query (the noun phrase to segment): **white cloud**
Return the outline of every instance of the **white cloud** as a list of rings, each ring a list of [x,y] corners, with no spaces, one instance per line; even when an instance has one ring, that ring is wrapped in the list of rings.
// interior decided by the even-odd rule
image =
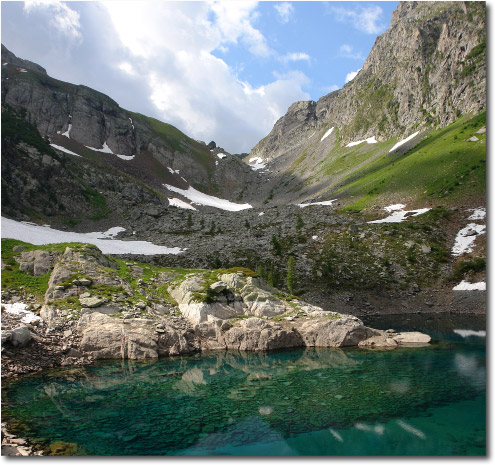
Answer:
[[[284,3],[279,3],[274,5],[275,10],[277,11],[277,15],[280,22],[283,23],[287,23],[289,20],[294,11],[294,8],[292,4],[287,2],[282,2]]]
[[[289,62],[302,61],[307,61],[307,62],[311,61],[311,57],[307,54],[303,52],[291,52],[293,53],[288,53],[285,55],[281,57],[281,61],[285,62],[285,63]]]
[[[335,15],[335,19],[342,22],[350,22],[353,26],[356,29],[369,34],[377,34],[383,31],[385,27],[383,23],[380,23],[383,12],[382,8],[378,6],[364,7],[352,10],[341,7],[330,6],[329,12]]]
[[[360,53],[362,52],[355,52],[353,46],[352,46],[348,44],[342,44],[339,50],[339,54],[341,57],[355,59],[363,60],[366,58]]]
[[[50,22],[58,31],[72,39],[77,40],[82,40],[82,35],[80,31],[79,13],[68,7],[67,4],[56,0],[28,0],[24,2],[23,10],[27,15],[35,11],[43,11],[47,13],[51,16]]]
[[[347,83],[351,81],[356,77],[360,70],[359,68],[357,71],[353,71],[347,74],[345,79],[345,83]]]
[[[339,86],[334,84],[334,85],[327,86],[322,88],[322,91],[326,93],[329,93],[338,90],[340,88]]]
[[[267,56],[273,53],[268,46],[264,37],[253,25],[256,20],[255,2],[157,2],[147,5],[142,2],[104,2],[121,43],[130,55],[114,65],[126,76],[138,68],[142,86],[148,86],[150,99],[155,107],[157,117],[178,127],[193,138],[204,140],[213,140],[231,152],[247,152],[272,129],[274,123],[294,101],[310,98],[303,88],[309,81],[303,72],[293,72],[283,75],[275,75],[274,80],[261,86],[253,86],[239,79],[235,71],[213,53],[233,42],[243,46],[256,56]],[[294,54],[293,59],[305,60],[305,54]]]

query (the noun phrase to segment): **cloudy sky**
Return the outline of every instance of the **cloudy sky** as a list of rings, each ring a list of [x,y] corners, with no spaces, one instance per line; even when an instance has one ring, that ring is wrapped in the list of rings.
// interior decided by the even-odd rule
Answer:
[[[397,2],[297,2],[215,1],[207,2],[131,1],[67,2],[33,0],[24,2],[2,2],[1,33],[2,43],[18,56],[41,64],[54,78],[91,87],[110,96],[124,108],[145,114],[173,124],[190,136],[208,142],[212,140],[232,153],[247,152],[272,129],[274,123],[294,101],[318,98],[344,85],[361,67],[375,40],[388,26]]]

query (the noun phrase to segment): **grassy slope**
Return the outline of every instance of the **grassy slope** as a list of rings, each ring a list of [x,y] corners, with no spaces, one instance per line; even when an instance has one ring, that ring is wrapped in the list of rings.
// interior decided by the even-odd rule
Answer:
[[[325,171],[330,172],[351,168],[354,163],[360,163],[368,157],[372,157],[379,150],[384,152],[378,158],[350,174],[336,186],[331,186],[328,191],[347,202],[346,209],[359,210],[396,201],[407,201],[417,204],[441,204],[446,205],[474,200],[484,196],[486,191],[486,152],[485,135],[477,134],[480,142],[468,142],[475,132],[486,124],[486,114],[482,113],[472,118],[464,117],[447,127],[432,132],[412,149],[401,155],[396,155],[387,153],[396,140],[374,145],[365,153],[361,153],[357,150],[340,148],[334,149],[341,157],[334,157],[324,165]]]

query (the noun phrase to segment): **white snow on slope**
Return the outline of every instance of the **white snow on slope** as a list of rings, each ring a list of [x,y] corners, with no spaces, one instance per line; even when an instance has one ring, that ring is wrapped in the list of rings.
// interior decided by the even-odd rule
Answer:
[[[169,202],[169,206],[173,206],[179,208],[187,209],[192,210],[197,210],[193,206],[184,201],[177,198],[168,198]]]
[[[254,157],[249,160],[249,165],[252,169],[256,171],[261,169],[265,168],[266,164],[267,163],[263,163],[263,161],[261,157]],[[253,163],[255,164],[250,164]]]
[[[346,147],[352,147],[360,144],[365,142],[369,144],[372,144],[377,143],[375,136],[373,136],[367,139],[354,142],[352,142],[346,145]]]
[[[103,147],[100,149],[95,148],[87,146],[86,147],[91,150],[100,152],[105,153],[113,154],[113,152],[109,147],[106,142],[103,143]]]
[[[456,237],[454,245],[451,252],[453,256],[459,256],[465,253],[469,253],[473,250],[472,246],[477,236],[485,233],[486,225],[480,225],[473,223],[471,223],[459,231]]]
[[[67,131],[61,134],[61,135],[66,137],[70,139],[70,132],[72,128],[72,124],[69,124],[68,127]]]
[[[478,220],[485,219],[486,215],[486,209],[483,207],[479,207],[478,209],[474,209],[473,213],[468,217],[468,220]]]
[[[134,130],[135,128],[133,124],[132,118],[129,117],[129,120],[131,124],[132,129]]]
[[[478,337],[486,337],[486,331],[482,330],[477,331],[473,330],[454,329],[453,332],[463,337],[477,336]]]
[[[375,223],[398,223],[403,222],[406,218],[420,215],[425,213],[431,209],[427,208],[406,211],[402,209],[406,206],[402,204],[396,204],[383,208],[389,212],[394,212],[386,218],[379,220],[369,221],[370,224]]]
[[[337,200],[338,199],[331,199],[333,200],[318,202],[303,204],[296,204],[301,208],[302,208],[315,205],[329,205],[327,206],[333,205],[331,204]]]
[[[222,159],[226,157],[227,157],[227,155],[223,153],[218,153],[217,156],[218,158]]]
[[[463,280],[463,281],[454,287],[453,290],[460,291],[465,291],[482,290],[486,290],[486,282],[470,283],[468,282]]]
[[[61,146],[55,144],[49,144],[56,149],[66,153],[74,156],[81,157],[81,155],[79,155]]]
[[[199,191],[190,186],[187,190],[178,188],[167,184],[162,185],[169,190],[178,193],[187,198],[196,204],[213,207],[228,211],[238,211],[251,208],[253,207],[249,204],[237,204],[224,199],[223,199],[206,194]]]
[[[4,308],[6,312],[12,315],[20,316],[20,322],[27,324],[31,324],[35,321],[42,321],[42,318],[31,311],[26,310],[27,304],[21,302],[17,302],[12,304],[4,303],[2,302],[1,304]]]
[[[128,156],[126,155],[116,154],[116,156],[124,160],[128,160],[127,161],[131,160],[135,158],[135,155]]]
[[[171,174],[179,174],[180,170],[173,170],[172,168],[168,167],[167,168]]]
[[[21,72],[25,73],[28,71],[25,69],[21,68],[17,69]]]
[[[389,151],[389,153],[393,151],[415,137],[419,134],[419,131],[396,143]]]
[[[329,129],[322,137],[320,141],[320,142],[322,141],[330,135],[333,131],[334,127],[333,127]]]
[[[264,214],[264,212],[261,212],[257,215],[259,216],[263,216]]]
[[[38,245],[66,242],[76,242],[89,243],[98,247],[103,253],[110,254],[138,254],[143,255],[166,254],[178,254],[186,250],[176,247],[172,248],[156,245],[146,241],[128,241],[109,239],[124,229],[119,227],[112,228],[105,232],[79,233],[56,230],[49,227],[35,225],[31,223],[19,222],[2,217],[1,222],[1,237],[16,239],[33,244]]]

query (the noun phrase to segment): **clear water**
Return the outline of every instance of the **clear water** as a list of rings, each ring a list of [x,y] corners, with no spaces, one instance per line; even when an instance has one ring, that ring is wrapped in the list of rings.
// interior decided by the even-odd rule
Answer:
[[[485,337],[475,336],[463,337],[453,332],[456,325],[464,325],[461,329],[475,329],[484,324],[472,319],[466,322],[444,321],[444,331],[440,320],[436,325],[424,320],[402,324],[411,329],[422,329],[429,324],[438,341],[428,347],[377,351],[353,349],[291,350],[260,354],[252,353],[218,352],[186,357],[165,358],[154,362],[103,362],[90,367],[52,370],[4,383],[2,391],[3,420],[14,419],[20,424],[24,435],[48,445],[57,441],[76,443],[89,455],[459,455],[486,455]],[[390,327],[392,322],[385,319],[374,326]]]

